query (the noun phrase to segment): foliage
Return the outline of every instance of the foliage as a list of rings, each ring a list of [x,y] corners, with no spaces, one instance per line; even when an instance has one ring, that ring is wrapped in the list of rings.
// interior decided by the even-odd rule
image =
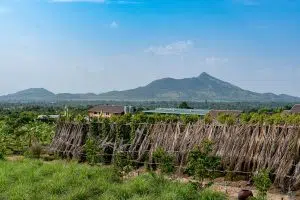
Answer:
[[[259,171],[254,177],[254,184],[256,188],[259,192],[257,199],[266,200],[267,198],[267,192],[270,188],[272,184],[272,182],[269,175],[270,174],[269,170],[264,169],[264,170]]]
[[[96,141],[94,139],[90,138],[86,141],[84,148],[86,157],[86,159],[89,164],[93,165],[97,163],[101,162],[101,156],[98,154],[102,151],[98,148]]]
[[[210,124],[214,121],[213,120],[210,114],[206,114],[204,118],[205,125],[206,124]]]
[[[213,142],[212,142],[208,140],[204,140],[201,145],[200,147],[196,147],[193,151],[190,152],[188,157],[187,172],[191,175],[193,175],[196,179],[200,181],[201,185],[203,185],[203,182],[205,178],[209,178],[211,181],[215,178],[215,174],[214,170],[216,170],[220,165],[220,158],[215,156],[210,155],[212,151],[213,146]]]
[[[218,122],[222,123],[220,124],[234,125],[237,121],[237,119],[234,115],[221,113],[222,114],[219,114],[217,118]]]
[[[7,154],[16,153],[14,154],[24,153],[31,146],[33,141],[36,141],[42,145],[46,145],[51,142],[54,135],[54,124],[50,123],[51,124],[30,120],[19,119],[14,117],[8,117],[1,121],[0,122],[0,131],[1,139],[0,143],[2,143],[6,150]]]
[[[182,121],[182,123],[186,124],[191,123],[191,124],[195,123],[200,120],[200,117],[197,115],[182,115],[181,114],[180,121]]]
[[[115,171],[118,175],[118,176],[123,177],[129,173],[132,169],[132,165],[130,157],[126,152],[116,152],[113,159],[113,167]]]
[[[174,163],[175,160],[174,156],[171,155],[167,153],[164,149],[160,148],[157,148],[153,153],[153,157],[154,161],[158,164],[158,167],[161,171],[163,173],[169,174],[174,172],[175,170]]]
[[[287,124],[292,125],[300,125],[300,115],[298,114],[285,114],[279,113],[269,114],[263,113],[253,112],[251,113],[243,113],[240,118],[240,122],[244,124],[250,123],[253,124],[257,124],[276,125],[283,125]]]
[[[183,109],[192,109],[188,104],[187,102],[181,102],[178,107],[178,108]]]

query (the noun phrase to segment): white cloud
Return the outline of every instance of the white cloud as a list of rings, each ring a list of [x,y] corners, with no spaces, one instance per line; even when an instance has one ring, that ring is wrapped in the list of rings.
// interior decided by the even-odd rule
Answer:
[[[115,21],[114,21],[110,24],[110,28],[115,29],[119,27],[119,24]]]
[[[188,41],[179,41],[163,46],[151,46],[144,51],[147,53],[152,53],[158,55],[179,55],[183,53],[188,51],[189,50],[193,47],[193,42],[190,40],[186,40]]]
[[[205,63],[208,65],[214,65],[227,63],[229,61],[228,58],[223,58],[212,56],[210,57],[205,58]]]

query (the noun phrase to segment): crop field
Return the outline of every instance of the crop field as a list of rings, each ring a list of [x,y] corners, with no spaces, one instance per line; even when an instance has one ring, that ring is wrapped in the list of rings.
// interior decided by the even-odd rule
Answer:
[[[78,164],[74,162],[55,161],[46,163],[38,160],[25,159],[17,161],[0,161],[0,200],[20,199],[27,200],[37,199],[82,200],[90,199],[113,200],[123,200],[127,199],[138,200],[150,200],[154,199],[161,200],[197,200],[221,200],[226,199],[226,195],[208,190],[198,192],[192,184],[186,184],[170,181],[160,176],[149,173],[125,180],[120,180],[111,167],[107,167],[91,166],[83,164]]]

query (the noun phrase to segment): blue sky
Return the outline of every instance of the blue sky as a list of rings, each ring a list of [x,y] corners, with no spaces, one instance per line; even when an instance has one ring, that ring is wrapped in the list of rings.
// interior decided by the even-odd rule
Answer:
[[[166,77],[181,78],[197,76],[204,71],[216,77],[230,82],[243,88],[259,92],[273,92],[277,94],[283,93],[300,96],[299,82],[300,76],[300,0],[138,0],[0,0],[0,94],[5,94],[32,87],[43,87],[54,92],[93,92],[98,93],[107,91],[128,89],[144,85],[156,79]]]

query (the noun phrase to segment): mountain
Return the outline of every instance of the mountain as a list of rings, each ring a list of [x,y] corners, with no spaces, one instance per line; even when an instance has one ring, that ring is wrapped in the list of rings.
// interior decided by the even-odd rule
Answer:
[[[124,91],[114,91],[98,95],[102,99],[112,99],[135,100],[173,100],[180,101],[184,100],[193,101],[206,101],[204,100],[213,101],[257,101],[261,102],[272,101],[276,101],[293,102],[300,101],[300,98],[287,95],[276,95],[272,93],[266,93],[262,94],[253,92],[246,90],[240,88],[227,82],[220,80],[204,72],[197,77],[180,79],[166,78],[154,81],[146,86]]]
[[[93,100],[118,100],[141,101],[147,100],[158,101],[228,101],[265,102],[300,102],[300,98],[287,95],[284,94],[278,95],[271,93],[258,93],[242,89],[241,88],[224,81],[218,79],[204,72],[197,77],[180,79],[167,78],[156,80],[145,86],[123,91],[113,91],[97,95],[93,93],[79,94],[73,94],[67,93],[55,94],[43,88],[33,88],[5,96],[0,96],[0,101],[59,101],[80,100],[84,101]]]
[[[43,88],[31,88],[29,89],[28,89],[17,92],[16,93],[3,96],[0,96],[0,101],[15,102],[26,102],[45,101],[55,101],[56,99],[56,95],[53,93]]]

